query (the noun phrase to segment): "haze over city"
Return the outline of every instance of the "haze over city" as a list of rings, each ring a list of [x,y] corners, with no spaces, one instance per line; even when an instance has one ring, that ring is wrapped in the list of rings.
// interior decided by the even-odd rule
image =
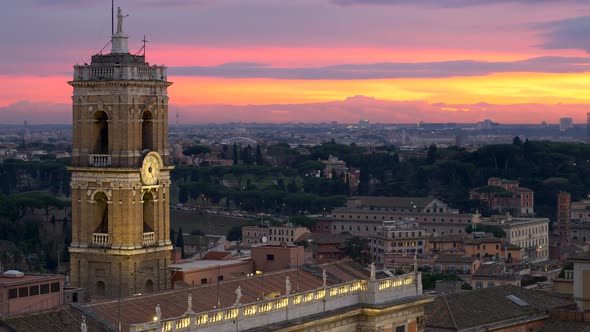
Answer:
[[[485,1],[448,0],[428,1],[380,0],[305,0],[293,1],[257,0],[246,1],[212,0],[139,1],[129,0],[120,4],[133,9],[127,23],[132,53],[140,49],[143,35],[147,36],[147,54],[151,64],[166,64],[174,84],[169,90],[172,114],[178,112],[186,123],[229,122],[356,122],[360,119],[386,123],[437,122],[476,122],[489,118],[502,123],[555,123],[563,116],[572,117],[576,123],[583,122],[590,103],[587,74],[590,47],[586,31],[590,25],[589,4],[579,1],[547,1],[507,0]],[[90,63],[88,49],[96,53],[109,41],[110,29],[110,1],[24,0],[14,2],[0,14],[0,41],[3,47],[0,69],[0,123],[71,123],[71,89],[65,82],[72,79],[72,64]]]

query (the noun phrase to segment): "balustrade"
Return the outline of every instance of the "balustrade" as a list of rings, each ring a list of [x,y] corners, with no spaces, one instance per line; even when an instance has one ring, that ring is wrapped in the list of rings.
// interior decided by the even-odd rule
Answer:
[[[147,233],[143,233],[143,242],[142,240],[143,246],[151,246],[155,245],[155,233],[153,232],[145,232]]]
[[[106,247],[109,243],[109,234],[107,233],[93,233],[93,245],[102,247]]]
[[[90,155],[89,156],[89,164],[90,166],[99,167],[106,167],[111,166],[111,156],[107,154],[92,154]]]
[[[370,291],[368,285],[371,281],[363,280],[355,280],[355,281],[282,297],[234,307],[203,313],[189,317],[185,316],[162,321],[162,331],[184,331],[188,328],[190,331],[191,326],[198,327],[210,326],[216,324],[222,324],[227,321],[233,321],[239,319],[253,318],[258,315],[267,314],[276,311],[288,309],[291,306],[298,308],[303,305],[311,304],[317,301],[329,301],[331,297],[356,296],[360,293]],[[413,284],[417,278],[416,274],[406,274],[376,281],[376,291],[392,290],[398,288],[403,289]],[[131,331],[146,331],[149,323],[144,324],[136,324]],[[148,238],[147,243],[152,243],[154,232],[144,233],[144,246]],[[106,236],[106,242],[108,242],[108,234],[97,234]]]

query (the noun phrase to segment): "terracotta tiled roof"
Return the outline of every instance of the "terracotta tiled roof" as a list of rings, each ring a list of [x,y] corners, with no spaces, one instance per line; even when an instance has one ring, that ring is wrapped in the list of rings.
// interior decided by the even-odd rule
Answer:
[[[231,252],[223,251],[209,251],[201,258],[204,260],[222,260],[228,258],[228,256],[231,256]]]
[[[290,269],[290,270],[249,277],[184,289],[171,290],[125,298],[120,301],[112,300],[86,305],[81,308],[114,325],[118,324],[118,309],[121,304],[121,321],[126,331],[130,324],[144,323],[152,320],[155,313],[155,308],[158,303],[161,307],[162,319],[182,316],[187,309],[187,300],[189,292],[192,293],[193,302],[192,308],[196,313],[212,310],[217,306],[219,300],[221,307],[228,307],[234,305],[236,298],[235,290],[240,286],[243,295],[241,299],[242,304],[254,302],[260,297],[262,290],[266,294],[277,291],[281,294],[285,294],[285,279],[289,276],[293,290],[305,291],[320,288],[323,283],[322,278],[300,269]]]
[[[71,307],[35,314],[31,314],[6,318],[0,322],[0,328],[3,324],[8,327],[9,331],[24,332],[57,332],[80,331],[80,327],[82,322],[82,312]],[[108,325],[102,323],[95,319],[90,315],[86,315],[86,321],[89,332],[97,332],[110,331]]]
[[[436,329],[460,330],[488,325],[498,322],[508,322],[512,320],[528,319],[537,316],[546,316],[548,309],[568,307],[574,305],[573,301],[552,294],[547,292],[530,290],[510,285],[496,287],[439,296],[432,302],[426,305],[425,311],[427,328]],[[506,297],[512,294],[523,301],[528,305],[520,306]]]
[[[332,278],[341,282],[346,282],[361,279],[368,280],[370,276],[369,266],[365,267],[349,259],[345,259],[335,263],[328,263],[315,266],[311,268],[316,272],[315,275],[321,275],[321,271],[325,269],[327,274]],[[379,279],[388,277],[385,273],[381,272],[377,272],[376,277]]]

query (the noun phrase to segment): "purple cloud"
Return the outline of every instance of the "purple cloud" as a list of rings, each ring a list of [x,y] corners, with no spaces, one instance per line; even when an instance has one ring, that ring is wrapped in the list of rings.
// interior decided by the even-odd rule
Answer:
[[[456,8],[503,4],[514,4],[533,5],[557,3],[553,0],[333,0],[334,3],[345,6],[356,5],[397,5],[424,6],[445,7]],[[560,3],[583,3],[583,0],[561,0]]]
[[[494,73],[511,72],[569,73],[578,73],[590,71],[590,57],[538,57],[518,61],[504,62],[495,62],[464,60],[435,62],[407,63],[395,63],[351,64],[316,67],[300,67],[296,68],[274,67],[265,64],[255,63],[230,63],[214,66],[200,66],[172,67],[169,71],[170,75],[233,78],[263,78],[286,79],[323,80],[349,80],[372,79],[411,78],[435,78],[469,76],[480,76]]]
[[[590,53],[590,40],[588,37],[588,31],[590,31],[590,16],[580,16],[572,18],[537,24],[532,27],[542,31],[541,36],[545,40],[540,46],[546,49],[582,49]]]

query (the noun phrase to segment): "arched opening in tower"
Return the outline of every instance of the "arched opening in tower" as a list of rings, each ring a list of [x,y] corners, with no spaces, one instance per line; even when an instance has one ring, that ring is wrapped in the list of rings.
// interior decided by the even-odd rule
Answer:
[[[106,294],[106,286],[104,282],[102,281],[97,281],[95,285],[95,295],[102,297],[104,297]]]
[[[97,111],[94,115],[94,134],[95,138],[94,151],[92,151],[96,154],[108,154],[109,144],[108,115],[103,111]]]
[[[150,279],[148,279],[145,284],[144,291],[146,293],[152,293],[154,290],[154,284],[152,280]]]
[[[154,121],[152,112],[148,110],[145,110],[142,116],[142,151],[146,150],[150,150],[150,151],[154,150]]]
[[[109,229],[108,210],[108,198],[104,192],[98,192],[95,196],[94,201],[95,199],[94,210],[94,219],[93,223],[94,229],[94,233],[108,234]]]
[[[155,220],[155,204],[153,194],[150,192],[146,192],[143,197],[143,232],[145,233],[150,232],[154,232],[155,226],[154,222]]]

